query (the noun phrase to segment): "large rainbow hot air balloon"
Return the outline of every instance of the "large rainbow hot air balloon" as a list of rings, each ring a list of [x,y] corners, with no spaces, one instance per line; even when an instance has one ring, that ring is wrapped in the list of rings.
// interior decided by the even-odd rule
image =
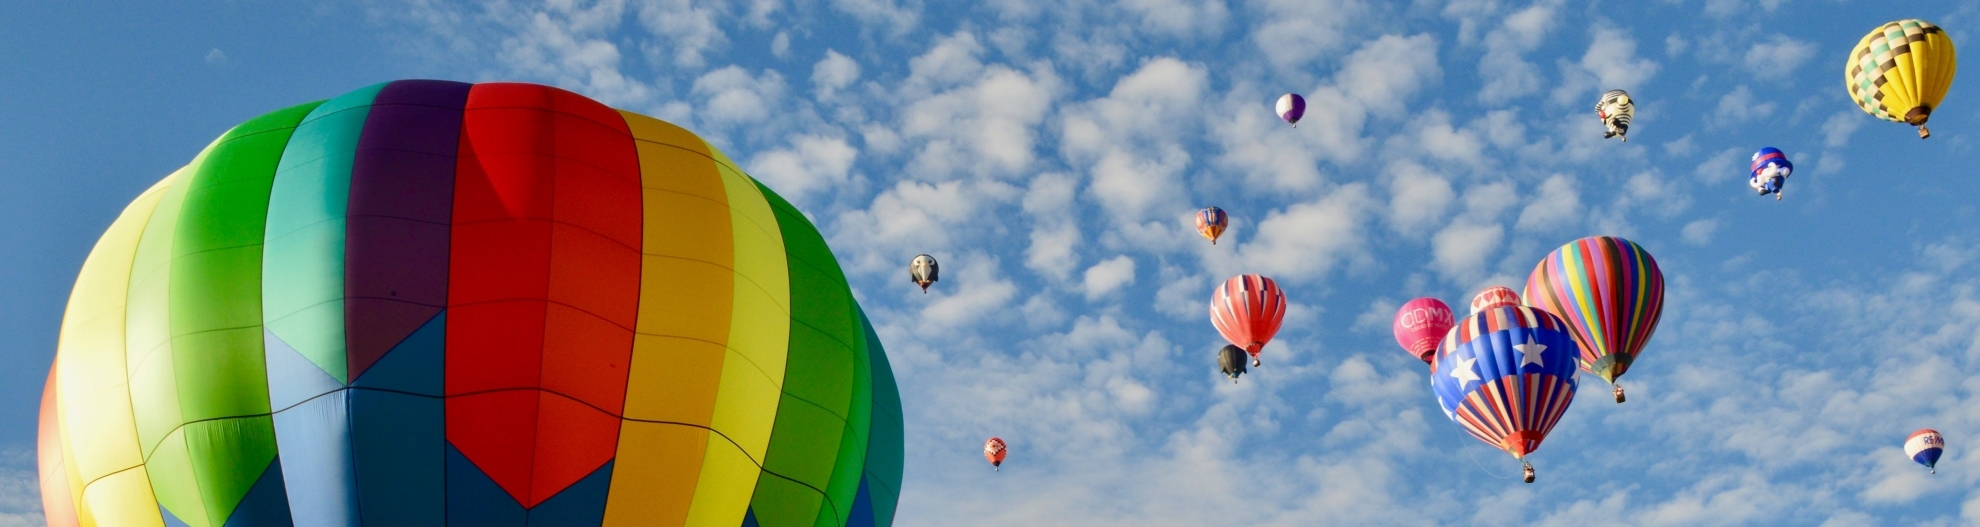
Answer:
[[[523,525],[890,525],[903,472],[901,404],[886,356],[823,239],[803,215],[694,134],[660,120],[616,110],[567,91],[531,84],[396,81],[263,115],[231,129],[182,168],[137,197],[99,240],[76,280],[43,403],[40,455],[47,519],[54,526]]]
[[[1566,320],[1581,350],[1581,367],[1614,385],[1629,368],[1653,334],[1661,317],[1664,293],[1663,276],[1654,258],[1634,242],[1618,237],[1597,236],[1584,238],[1563,245],[1541,261],[1530,275],[1524,293],[1526,304],[1544,309]],[[1617,384],[1613,391],[1618,404],[1625,400],[1623,389]]]

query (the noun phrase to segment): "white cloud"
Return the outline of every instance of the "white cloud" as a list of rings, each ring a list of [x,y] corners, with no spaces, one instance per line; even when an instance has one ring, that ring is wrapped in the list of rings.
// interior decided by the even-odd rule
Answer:
[[[762,152],[752,158],[748,164],[748,173],[780,191],[789,200],[797,201],[814,192],[845,185],[850,169],[858,154],[843,138],[808,135],[792,137],[790,147]]]
[[[1850,110],[1841,110],[1827,118],[1821,126],[1824,146],[1832,149],[1846,146],[1853,135],[1869,118],[1859,110]]]
[[[1079,255],[1076,249],[1083,237],[1078,225],[1075,205],[1076,179],[1063,173],[1047,173],[1034,178],[1022,200],[1022,208],[1032,221],[1029,247],[1026,252],[1025,266],[1044,276],[1060,281],[1066,281],[1079,264]]]
[[[814,64],[812,78],[818,100],[823,101],[834,99],[837,92],[847,87],[860,78],[861,72],[857,62],[835,50],[828,49],[823,58]]]
[[[1455,192],[1447,179],[1416,163],[1402,161],[1391,165],[1387,171],[1390,175],[1389,188],[1391,196],[1388,211],[1391,224],[1401,233],[1414,233],[1441,220],[1450,203],[1455,199]]]
[[[1178,137],[1201,121],[1191,122],[1190,112],[1199,106],[1208,75],[1202,68],[1169,58],[1157,58],[1117,82],[1108,96],[1080,104],[1063,112],[1060,147],[1069,164],[1085,168],[1093,179],[1087,191],[1089,199],[1101,205],[1117,223],[1133,223],[1185,208],[1181,181],[1192,160]]]
[[[1346,41],[1347,27],[1361,16],[1366,7],[1358,0],[1265,0],[1257,4],[1262,13],[1261,21],[1250,35],[1250,39],[1273,65],[1282,69],[1305,68],[1324,53],[1342,48]]]
[[[1507,16],[1499,28],[1494,29],[1485,38],[1486,52],[1479,65],[1479,74],[1486,82],[1477,95],[1481,102],[1496,104],[1536,92],[1544,82],[1544,78],[1535,65],[1525,60],[1524,55],[1536,49],[1546,36],[1554,21],[1557,2],[1540,2]]]
[[[920,20],[920,2],[916,0],[831,0],[832,7],[850,15],[867,25],[884,25],[891,29],[891,34],[896,36],[905,35],[916,27]]]
[[[1371,206],[1365,186],[1357,183],[1342,186],[1316,200],[1292,205],[1270,213],[1259,223],[1252,239],[1239,246],[1238,257],[1242,265],[1230,265],[1217,269],[1222,274],[1259,273],[1289,282],[1307,282],[1320,278],[1340,262],[1361,257],[1365,218]]]
[[[1811,43],[1776,34],[1767,41],[1755,44],[1744,56],[1745,69],[1761,79],[1776,79],[1788,76],[1814,56],[1816,47]]]
[[[1660,70],[1660,65],[1652,59],[1636,57],[1636,43],[1629,31],[1598,24],[1591,29],[1592,41],[1578,62],[1559,61],[1564,81],[1554,91],[1552,97],[1557,104],[1567,104],[1579,107],[1589,103],[1581,100],[1593,94],[1612,89],[1637,90]]]
[[[1778,105],[1771,101],[1758,101],[1750,88],[1743,84],[1720,98],[1708,122],[1715,128],[1728,126],[1771,116]]]
[[[1516,230],[1546,232],[1573,228],[1581,214],[1580,194],[1576,186],[1576,179],[1565,175],[1557,174],[1549,177],[1541,183],[1527,206],[1523,208],[1515,225]]]
[[[1411,36],[1385,35],[1370,42],[1349,55],[1336,77],[1336,85],[1349,97],[1360,102],[1374,114],[1400,117],[1405,110],[1404,103],[1406,99],[1423,89],[1435,85],[1441,76],[1441,69],[1438,64],[1438,43],[1436,38],[1426,33]]]
[[[1057,76],[1044,64],[1027,73],[1002,65],[985,66],[977,57],[983,50],[973,35],[965,32],[945,38],[909,63],[911,74],[901,90],[904,99],[899,130],[903,138],[917,143],[910,166],[915,176],[936,181],[962,175],[1009,176],[1028,170],[1035,159],[1037,128],[1047,115],[1060,88]]]
[[[1703,246],[1709,244],[1719,224],[1718,219],[1701,219],[1686,224],[1681,231],[1681,238],[1687,243]]]
[[[937,297],[920,311],[923,323],[919,328],[924,334],[939,335],[949,328],[979,322],[983,319],[1001,316],[1005,308],[1016,295],[1017,285],[1001,275],[997,259],[984,254],[974,253],[965,258],[951,258],[945,265],[944,286],[939,293],[932,287],[930,293]]]
[[[217,48],[213,48],[205,55],[204,60],[207,64],[217,66],[226,64],[228,60],[227,55]]]
[[[1227,8],[1222,0],[1126,0],[1118,5],[1139,17],[1143,29],[1155,33],[1177,36],[1215,36],[1220,33],[1229,15]]]
[[[697,114],[703,122],[723,127],[761,123],[769,119],[780,107],[786,88],[782,75],[775,71],[766,69],[754,76],[741,67],[733,65],[711,71],[697,78],[692,85],[692,92],[700,101]]]
[[[1083,284],[1086,297],[1091,301],[1115,291],[1122,287],[1133,284],[1135,280],[1135,262],[1127,255],[1122,255],[1098,263],[1085,270]]]
[[[717,19],[725,14],[726,2],[703,2],[698,5],[691,0],[653,0],[639,4],[638,15],[639,23],[652,34],[663,39],[667,44],[662,47],[655,47],[655,51],[671,50],[673,63],[683,67],[698,68],[706,64],[706,53],[726,44],[726,33],[718,26]]]
[[[43,514],[43,504],[40,498],[40,483],[36,458],[32,448],[9,447],[0,451],[0,527],[39,527],[47,524]]]

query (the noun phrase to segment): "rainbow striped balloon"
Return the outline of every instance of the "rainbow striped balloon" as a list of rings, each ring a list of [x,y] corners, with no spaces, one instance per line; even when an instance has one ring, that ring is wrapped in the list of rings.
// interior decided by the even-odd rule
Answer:
[[[1581,350],[1581,367],[1611,383],[1626,372],[1654,332],[1661,317],[1664,292],[1663,277],[1654,258],[1634,242],[1619,237],[1598,236],[1580,239],[1562,246],[1539,263],[1529,277],[1524,290],[1526,302],[1566,319]]]
[[[903,472],[900,399],[883,350],[821,234],[792,205],[744,174],[721,152],[679,127],[546,86],[399,80],[263,115],[231,129],[182,168],[137,197],[99,240],[76,281],[43,402],[40,430],[42,491],[49,525],[370,525],[890,525]]]

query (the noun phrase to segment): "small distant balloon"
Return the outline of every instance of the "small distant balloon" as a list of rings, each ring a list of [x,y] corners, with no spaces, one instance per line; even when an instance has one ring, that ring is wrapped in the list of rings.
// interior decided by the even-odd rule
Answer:
[[[1226,345],[1218,351],[1218,361],[1221,372],[1236,383],[1239,377],[1247,372],[1245,361],[1246,355],[1245,350],[1234,345]]]
[[[1921,429],[1912,433],[1907,439],[1904,446],[1906,455],[1915,462],[1931,469],[1931,473],[1936,474],[1935,466],[1944,450],[1945,442],[1940,433],[1932,429]]]
[[[1508,305],[1519,305],[1521,300],[1518,294],[1510,288],[1502,286],[1493,286],[1480,291],[1471,302],[1469,314],[1476,314],[1490,308]]]
[[[1777,201],[1780,200],[1785,180],[1791,175],[1793,165],[1781,150],[1773,147],[1763,147],[1752,156],[1752,162],[1749,174],[1749,185],[1757,191],[1759,195],[1775,194]]]
[[[1606,128],[1603,138],[1620,137],[1623,142],[1627,142],[1627,132],[1634,113],[1634,107],[1632,99],[1626,91],[1618,89],[1606,92],[1599,98],[1595,107],[1598,117]]]
[[[1303,97],[1294,93],[1287,93],[1278,100],[1276,106],[1277,113],[1282,119],[1296,128],[1297,122],[1302,118],[1306,108],[1306,103]]]
[[[919,285],[925,294],[931,284],[939,280],[939,266],[937,262],[931,255],[922,254],[915,257],[910,264],[911,281]]]
[[[993,470],[1000,471],[1000,465],[1005,460],[1007,452],[1007,447],[1005,441],[997,437],[990,437],[984,445],[984,456],[993,466]]]
[[[1425,297],[1412,300],[1404,304],[1396,314],[1392,329],[1397,342],[1408,352],[1427,363],[1432,361],[1440,341],[1455,324],[1455,319],[1449,307],[1438,299]]]
[[[1198,232],[1204,237],[1210,240],[1214,245],[1218,239],[1228,226],[1228,217],[1225,211],[1215,206],[1211,206],[1198,211],[1195,216],[1195,222]]]
[[[1267,344],[1279,329],[1286,309],[1286,300],[1283,291],[1269,278],[1254,274],[1247,274],[1231,278],[1215,290],[1210,307],[1212,323],[1227,341],[1244,349],[1253,358],[1252,367],[1261,365],[1258,358],[1263,346]]]

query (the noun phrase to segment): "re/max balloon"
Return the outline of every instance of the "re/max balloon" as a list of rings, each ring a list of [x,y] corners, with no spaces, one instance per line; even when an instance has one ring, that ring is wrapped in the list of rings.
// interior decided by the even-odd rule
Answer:
[[[1229,342],[1244,349],[1253,359],[1253,366],[1260,366],[1259,355],[1263,348],[1279,330],[1286,308],[1285,296],[1272,279],[1254,274],[1247,274],[1231,278],[1216,289],[1210,305],[1211,320],[1221,335]]]
[[[1934,429],[1921,429],[1912,433],[1907,439],[1904,445],[1906,455],[1915,462],[1927,467],[1932,473],[1936,473],[1935,465],[1943,453],[1945,442],[1942,435]]]
[[[1414,356],[1427,363],[1432,361],[1439,342],[1455,323],[1454,317],[1449,307],[1438,299],[1425,297],[1411,300],[1399,308],[1392,325],[1392,331],[1399,345]]]
[[[263,115],[238,125],[128,205],[99,239],[75,282],[44,401],[40,450],[49,524],[236,526],[306,525],[889,525],[902,473],[902,413],[888,359],[825,240],[803,214],[694,133],[663,121],[611,108],[568,91],[535,84],[393,81]]]
[[[1652,336],[1661,317],[1664,292],[1663,276],[1653,257],[1634,242],[1617,237],[1596,236],[1570,242],[1551,253],[1536,266],[1525,287],[1525,298],[1529,304],[1560,316],[1567,321],[1581,350],[1582,368],[1613,384],[1627,371]],[[1619,384],[1613,391],[1618,404],[1626,399]]]
[[[1539,446],[1573,401],[1578,384],[1577,346],[1564,321],[1548,312],[1524,306],[1506,305],[1489,308],[1460,321],[1450,333],[1432,362],[1430,382],[1439,403],[1459,426],[1479,440],[1522,460]],[[1529,463],[1527,481],[1532,482]]]
[[[1948,91],[1956,72],[1956,53],[1949,35],[1939,27],[1921,20],[1907,19],[1887,23],[1866,34],[1851,52],[1845,65],[1846,88],[1851,98],[1863,111],[1883,120],[1906,123],[1917,127],[1921,139],[1930,137],[1930,132],[1926,125],[1932,112],[1937,109]]]

